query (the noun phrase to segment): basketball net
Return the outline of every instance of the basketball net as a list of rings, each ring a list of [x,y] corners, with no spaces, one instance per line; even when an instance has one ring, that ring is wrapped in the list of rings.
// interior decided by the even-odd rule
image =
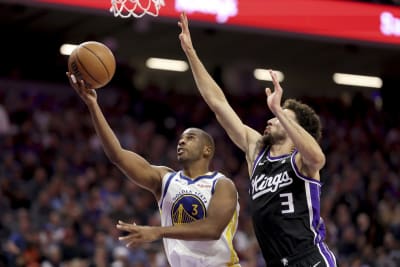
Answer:
[[[140,18],[147,14],[155,17],[158,16],[160,7],[165,5],[164,0],[147,0],[147,5],[140,2],[141,0],[111,0],[111,6],[110,10],[114,15],[115,17],[128,18],[132,16],[136,18]]]

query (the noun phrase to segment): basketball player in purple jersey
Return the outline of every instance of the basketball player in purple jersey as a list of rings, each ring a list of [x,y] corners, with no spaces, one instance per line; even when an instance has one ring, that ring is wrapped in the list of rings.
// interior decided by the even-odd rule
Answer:
[[[229,104],[222,90],[211,77],[197,55],[192,44],[187,17],[182,13],[178,24],[182,30],[179,36],[182,48],[186,55],[190,64],[194,78],[201,95],[215,114],[217,119],[234,143],[245,153],[250,177],[250,199],[252,210],[252,218],[256,236],[268,267],[288,266],[305,267],[333,267],[337,266],[335,257],[325,243],[325,226],[320,214],[320,201],[321,185],[319,172],[325,164],[325,156],[317,142],[321,136],[321,127],[319,118],[309,106],[292,99],[281,105],[283,91],[274,72],[270,70],[275,90],[266,89],[267,103],[269,108],[275,117],[269,120],[265,129],[262,134],[244,124]]]

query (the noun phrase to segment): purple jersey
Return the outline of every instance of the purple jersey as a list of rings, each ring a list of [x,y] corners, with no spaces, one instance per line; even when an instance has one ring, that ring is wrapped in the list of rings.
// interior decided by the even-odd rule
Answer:
[[[254,164],[251,177],[250,194],[250,200],[255,233],[264,257],[267,263],[271,261],[283,260],[287,257],[300,254],[304,251],[314,247],[318,250],[325,262],[324,266],[336,266],[335,258],[332,253],[323,242],[325,237],[325,226],[320,214],[320,205],[321,183],[317,180],[302,175],[298,170],[295,163],[296,150],[291,154],[284,155],[277,157],[270,157],[269,150],[264,149],[257,158]]]

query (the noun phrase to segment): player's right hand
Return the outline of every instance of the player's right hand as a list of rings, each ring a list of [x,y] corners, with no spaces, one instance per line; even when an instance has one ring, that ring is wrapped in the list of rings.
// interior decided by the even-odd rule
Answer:
[[[271,70],[269,70],[272,80],[274,87],[274,88],[273,92],[270,88],[266,88],[265,91],[267,98],[267,105],[274,115],[278,112],[282,110],[281,103],[283,91],[282,87],[280,85],[279,80],[275,72]]]
[[[95,89],[88,89],[85,84],[84,80],[77,80],[77,78],[72,74],[68,72],[66,72],[66,74],[69,80],[70,84],[86,104],[89,104],[97,101],[97,95]]]

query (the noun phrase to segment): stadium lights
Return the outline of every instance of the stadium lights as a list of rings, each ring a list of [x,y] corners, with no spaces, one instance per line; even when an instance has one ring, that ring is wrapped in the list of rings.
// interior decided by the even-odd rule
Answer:
[[[60,52],[62,55],[66,55],[69,56],[72,52],[78,45],[70,44],[64,44],[60,46]]]
[[[255,69],[253,73],[254,77],[258,80],[265,81],[272,81],[272,79],[268,70],[266,69],[262,69],[258,68],[256,69]],[[280,71],[274,70],[274,71],[277,75],[279,82],[282,82],[284,79],[284,74]]]
[[[359,75],[340,73],[334,73],[333,75],[333,79],[336,84],[354,86],[364,87],[377,88],[381,88],[382,86],[382,80],[380,77],[372,76]]]
[[[146,60],[146,66],[151,69],[165,70],[170,71],[184,72],[188,70],[189,67],[187,61],[169,59],[159,58],[150,58]]]

